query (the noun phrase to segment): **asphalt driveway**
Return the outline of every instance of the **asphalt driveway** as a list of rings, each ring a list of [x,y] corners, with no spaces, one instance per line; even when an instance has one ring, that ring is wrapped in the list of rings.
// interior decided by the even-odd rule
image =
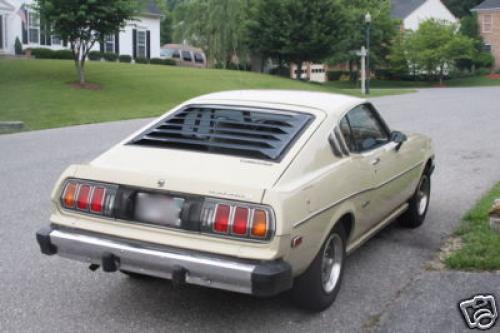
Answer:
[[[387,332],[467,331],[457,309],[457,302],[476,293],[495,293],[500,298],[500,274],[488,274],[428,272],[425,268],[444,238],[451,232],[464,212],[473,205],[475,200],[500,179],[500,88],[424,89],[415,94],[380,98],[372,100],[392,127],[404,131],[418,131],[433,137],[436,148],[437,167],[433,181],[432,201],[427,221],[420,229],[410,231],[391,225],[349,257],[343,286],[335,304],[322,314],[310,314],[294,308],[286,295],[264,300],[237,294],[195,287],[175,289],[168,281],[154,279],[137,281],[118,274],[92,273],[82,264],[40,254],[33,234],[38,228],[48,223],[50,191],[58,176],[68,164],[87,162],[146,122],[141,120],[74,127],[0,136],[0,332],[52,331],[148,331],[179,332],[183,331],[340,332],[374,331]]]

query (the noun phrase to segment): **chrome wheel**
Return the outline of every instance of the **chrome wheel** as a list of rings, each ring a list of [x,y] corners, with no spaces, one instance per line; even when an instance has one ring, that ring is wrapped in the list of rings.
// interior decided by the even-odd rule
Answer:
[[[327,293],[331,293],[335,288],[339,281],[344,257],[343,246],[343,242],[341,237],[338,234],[334,233],[329,236],[329,237],[325,245],[322,261],[322,284],[323,290]]]
[[[427,209],[429,202],[429,197],[430,191],[429,182],[427,176],[424,176],[421,181],[418,192],[417,211],[420,216],[424,215]]]

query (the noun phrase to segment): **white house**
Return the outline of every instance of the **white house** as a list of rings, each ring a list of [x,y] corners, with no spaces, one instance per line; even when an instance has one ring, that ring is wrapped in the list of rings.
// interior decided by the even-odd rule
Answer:
[[[47,25],[40,21],[39,15],[31,7],[33,0],[0,0],[0,54],[15,54],[14,44],[17,37],[23,43],[23,49],[28,48],[43,47],[56,50],[68,47],[58,36],[46,34]],[[96,43],[93,49],[124,55],[129,55],[133,57],[156,58],[160,56],[160,30],[161,12],[154,0],[144,0],[143,12],[136,20],[128,22],[126,26],[118,33],[106,37],[104,43]]]
[[[431,18],[441,20],[445,20],[452,23],[458,23],[458,20],[440,0],[392,0],[392,18],[402,19],[402,28],[404,29],[416,31],[419,27],[420,23]]]

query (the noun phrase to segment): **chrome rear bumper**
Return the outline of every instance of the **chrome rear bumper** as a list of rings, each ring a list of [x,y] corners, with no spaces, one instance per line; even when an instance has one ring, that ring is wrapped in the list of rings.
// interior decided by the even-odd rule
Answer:
[[[291,267],[286,263],[282,261],[263,262],[216,255],[194,251],[151,244],[73,229],[46,227],[37,232],[36,236],[42,253],[49,255],[57,254],[64,257],[91,264],[102,266],[103,270],[109,272],[121,270],[170,279],[177,283],[185,283],[221,289],[260,296],[272,296],[292,287],[292,278]]]

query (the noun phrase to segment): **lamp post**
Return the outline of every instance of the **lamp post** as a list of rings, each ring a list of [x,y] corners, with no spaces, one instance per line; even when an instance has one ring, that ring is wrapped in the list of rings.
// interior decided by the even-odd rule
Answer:
[[[372,17],[370,13],[369,12],[365,15],[366,33],[366,43],[367,55],[366,62],[367,76],[366,74],[367,79],[366,86],[366,94],[370,94],[370,42],[370,35],[371,29]]]

